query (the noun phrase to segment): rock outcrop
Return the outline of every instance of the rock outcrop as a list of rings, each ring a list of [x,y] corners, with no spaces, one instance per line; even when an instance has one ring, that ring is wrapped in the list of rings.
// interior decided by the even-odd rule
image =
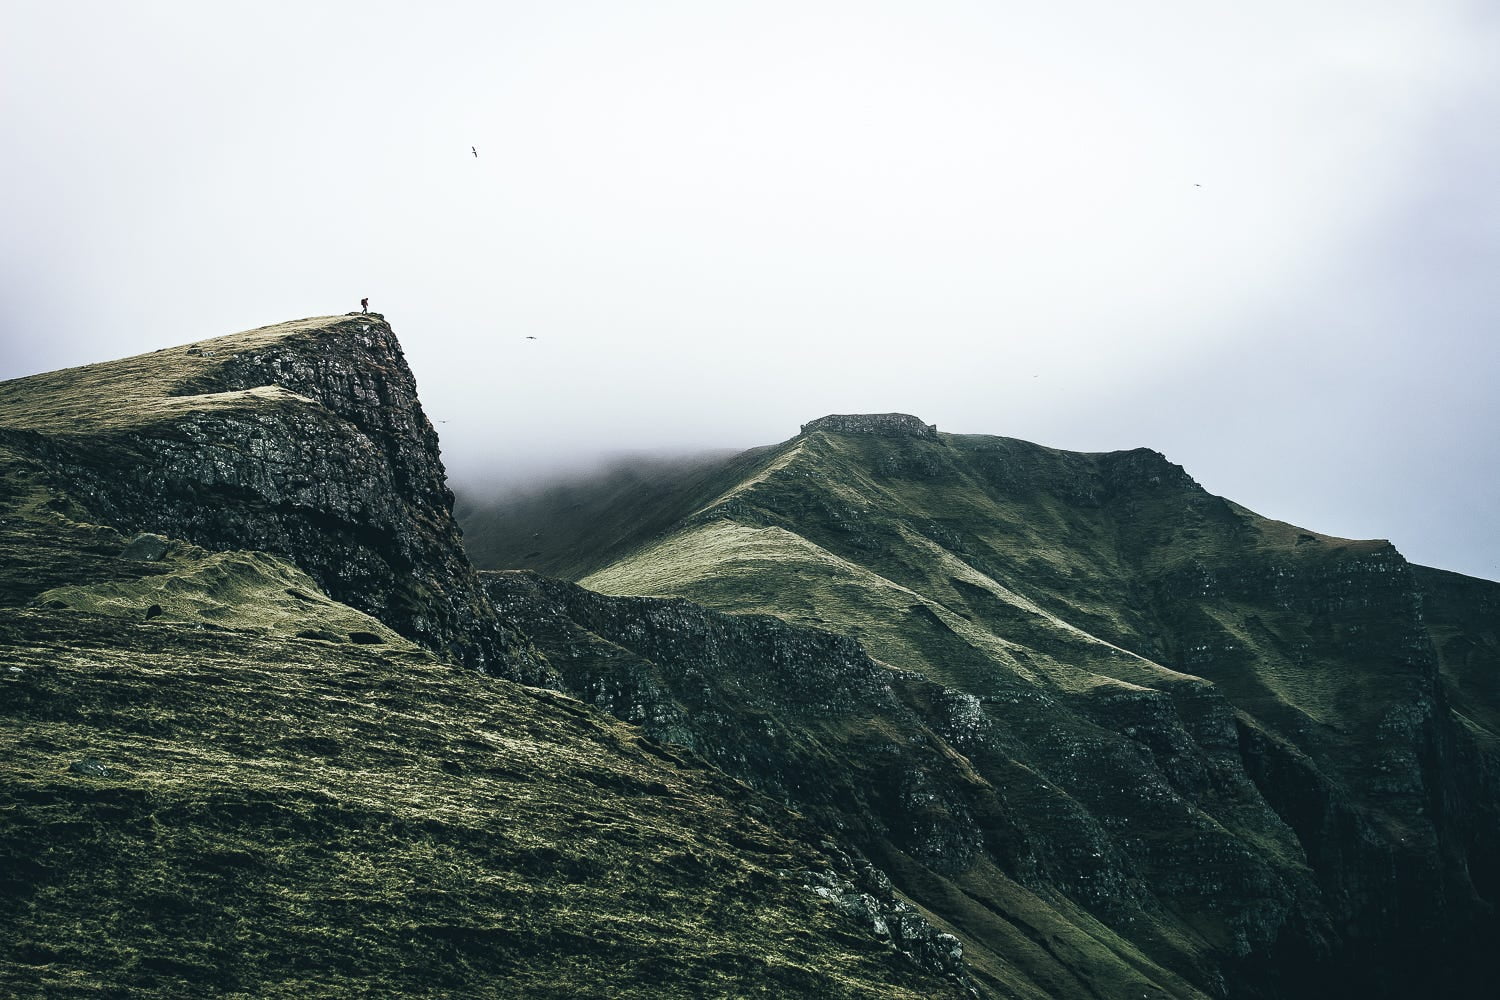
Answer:
[[[934,440],[938,437],[936,425],[926,424],[913,415],[900,413],[879,414],[833,414],[818,418],[801,425],[801,434],[809,434],[820,430],[848,434],[861,434],[885,437],[912,437]]]

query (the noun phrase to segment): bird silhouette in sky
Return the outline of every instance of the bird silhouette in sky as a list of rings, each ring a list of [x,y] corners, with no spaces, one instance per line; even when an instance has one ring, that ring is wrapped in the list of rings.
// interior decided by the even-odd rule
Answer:
[[[476,159],[478,155],[477,152],[477,148],[471,145],[471,151]]]
[[[524,339],[533,340],[537,339],[535,336],[531,335],[527,335]]]

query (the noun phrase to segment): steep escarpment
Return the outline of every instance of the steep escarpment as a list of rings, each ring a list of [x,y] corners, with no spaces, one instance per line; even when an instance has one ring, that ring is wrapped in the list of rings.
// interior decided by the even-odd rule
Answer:
[[[411,372],[389,324],[374,314],[306,320],[237,334],[115,362],[14,380],[0,385],[0,440],[16,454],[31,460],[94,519],[124,531],[151,531],[215,549],[249,549],[283,554],[311,575],[332,597],[376,616],[401,633],[458,662],[538,684],[551,679],[544,663],[516,632],[497,620],[463,552],[433,428],[422,411]]]
[[[1090,456],[980,435],[900,433],[846,418],[684,481],[668,502],[685,513],[674,526],[640,533],[580,582],[608,595],[683,598],[738,615],[765,615],[854,639],[880,664],[938,685],[938,703],[974,706],[967,729],[952,732],[924,714],[882,714],[881,729],[918,744],[938,734],[957,760],[1002,794],[986,815],[1003,817],[1008,836],[953,837],[930,856],[885,833],[858,846],[886,862],[897,884],[972,936],[971,955],[1004,936],[964,917],[945,884],[979,900],[1005,879],[1036,893],[1054,926],[1101,927],[1206,993],[1273,997],[1310,996],[1331,990],[1376,996],[1435,989],[1466,996],[1491,974],[1483,942],[1496,934],[1493,635],[1485,588],[1451,584],[1408,564],[1387,542],[1342,540],[1266,519],[1201,489],[1182,469],[1149,449]],[[884,828],[921,828],[922,802],[941,803],[942,831],[974,829],[975,806],[936,792],[883,815]],[[821,759],[830,786],[859,771],[836,737]],[[659,664],[635,636],[588,622],[585,629]],[[587,564],[554,535],[550,560]],[[783,789],[774,773],[747,777]]]
[[[1458,774],[1461,785],[1456,794],[1463,801],[1475,803],[1479,812],[1458,835],[1472,841],[1474,846],[1467,854],[1470,876],[1481,898],[1492,901],[1500,898],[1500,584],[1424,567],[1412,567],[1423,598],[1423,616],[1436,652],[1445,698],[1460,730],[1459,746],[1471,752],[1473,765]]]
[[[926,424],[913,415],[901,413],[879,414],[831,414],[811,421],[801,426],[801,432],[805,434],[820,431],[867,434],[894,437],[915,437],[935,440],[937,436],[936,426]]]

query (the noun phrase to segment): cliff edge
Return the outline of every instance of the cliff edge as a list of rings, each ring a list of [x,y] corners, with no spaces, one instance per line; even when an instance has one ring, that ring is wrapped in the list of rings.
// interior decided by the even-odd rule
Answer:
[[[521,635],[498,619],[463,550],[435,431],[418,401],[415,381],[393,330],[380,314],[353,314],[279,324],[116,361],[37,375],[0,384],[0,444],[36,461],[55,487],[83,504],[90,516],[123,532],[154,532],[213,549],[250,549],[286,556],[332,597],[377,618],[446,659],[509,678],[546,686],[553,678],[544,660]]]

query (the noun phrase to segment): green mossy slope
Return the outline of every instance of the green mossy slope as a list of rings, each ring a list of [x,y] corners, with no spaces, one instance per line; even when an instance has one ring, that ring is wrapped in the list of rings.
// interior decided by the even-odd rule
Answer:
[[[119,558],[126,540],[114,530],[76,519],[76,504],[23,476],[14,463],[4,479],[0,623],[0,992],[17,997],[153,996],[912,997],[964,995],[945,980],[926,975],[809,887],[806,873],[830,870],[807,823],[697,760],[642,738],[638,730],[562,696],[459,670],[322,594],[284,561],[253,553],[205,553],[177,541],[159,562]],[[336,641],[352,631],[371,633],[363,642]]]

